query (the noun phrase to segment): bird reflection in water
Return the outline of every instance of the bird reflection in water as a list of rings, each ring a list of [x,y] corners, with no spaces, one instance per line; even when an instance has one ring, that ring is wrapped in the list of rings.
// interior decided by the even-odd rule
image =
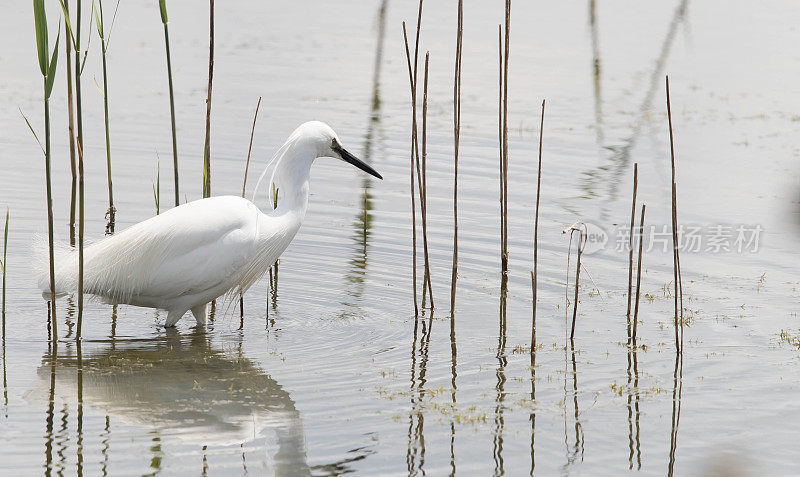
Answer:
[[[148,465],[153,472],[158,471],[169,457],[161,448],[166,435],[188,446],[205,447],[239,445],[266,436],[268,460],[277,475],[310,475],[314,469],[307,464],[304,430],[300,416],[290,395],[272,378],[251,361],[239,355],[215,348],[207,334],[198,331],[185,337],[173,333],[150,340],[119,342],[83,352],[80,345],[73,349],[60,349],[55,345],[43,357],[38,373],[40,379],[39,386],[30,393],[47,399],[45,448],[46,472],[64,465],[54,462],[53,444],[66,446],[70,439],[53,435],[56,401],[62,400],[66,409],[62,421],[67,422],[67,410],[77,397],[77,474],[83,472],[83,408],[102,411],[106,425],[101,437],[102,469],[107,467],[112,420],[149,428],[151,459]],[[361,459],[370,452],[366,450],[360,453]],[[87,474],[95,471],[87,468]]]

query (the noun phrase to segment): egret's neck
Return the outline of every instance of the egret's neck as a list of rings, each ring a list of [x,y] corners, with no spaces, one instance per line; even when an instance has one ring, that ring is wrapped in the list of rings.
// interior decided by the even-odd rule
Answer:
[[[308,205],[310,172],[311,166],[316,156],[313,151],[306,151],[301,148],[292,148],[285,154],[276,167],[274,179],[274,183],[279,192],[278,207],[268,215],[277,217],[288,216],[299,222],[303,220]],[[273,192],[270,191],[270,198]]]

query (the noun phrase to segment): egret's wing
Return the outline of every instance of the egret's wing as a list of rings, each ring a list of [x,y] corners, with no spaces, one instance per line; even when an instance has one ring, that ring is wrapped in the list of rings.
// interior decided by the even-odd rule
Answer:
[[[256,243],[259,212],[251,202],[235,197],[219,197],[189,203],[135,225],[88,248],[85,259],[85,291],[123,302],[135,295],[172,298],[214,288],[227,281],[246,265]]]

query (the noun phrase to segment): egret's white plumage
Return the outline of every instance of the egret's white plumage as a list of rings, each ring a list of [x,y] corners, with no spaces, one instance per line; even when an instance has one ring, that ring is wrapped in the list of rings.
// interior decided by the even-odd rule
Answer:
[[[324,123],[312,121],[298,127],[272,160],[274,167],[270,182],[278,186],[282,194],[277,209],[264,213],[251,201],[235,196],[212,197],[191,202],[174,208],[88,246],[84,252],[84,292],[98,296],[112,303],[122,303],[168,310],[166,326],[172,326],[190,309],[199,324],[205,324],[207,303],[229,292],[244,292],[262,276],[288,246],[302,223],[308,204],[310,169],[315,158],[326,156],[340,158],[380,178],[379,174],[343,149],[334,131]],[[77,291],[78,275],[77,252],[58,253],[56,261],[56,293],[65,294]],[[45,296],[49,296],[49,278],[47,273],[40,273],[39,285]]]

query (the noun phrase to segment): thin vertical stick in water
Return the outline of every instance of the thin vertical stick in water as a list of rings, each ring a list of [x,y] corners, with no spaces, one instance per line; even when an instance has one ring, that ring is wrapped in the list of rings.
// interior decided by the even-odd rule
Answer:
[[[542,159],[543,127],[545,111],[545,99],[542,102],[542,110],[540,128],[538,163],[537,186],[534,225],[533,256],[533,270],[531,271],[532,283],[532,297],[533,305],[531,339],[531,354],[535,353],[536,331],[537,295],[538,285],[538,235],[539,213],[540,199],[541,179]]]
[[[498,24],[498,56],[499,60],[498,75],[498,129],[499,151],[500,159],[499,166],[500,194],[500,223],[501,257],[501,272],[504,262],[505,250],[504,235],[505,237],[504,204],[504,190],[505,192],[503,169],[504,157],[503,124],[503,98],[502,94],[503,86],[503,55],[502,32],[502,25]]]
[[[170,45],[169,38],[168,19],[166,5],[166,0],[159,0],[161,17],[164,29],[167,67],[168,71],[168,80],[170,100],[171,126],[172,136],[173,158],[174,190],[174,200],[176,208],[179,204],[179,184],[178,159],[176,129],[174,93],[173,88],[173,79],[171,65]]]
[[[83,126],[81,80],[83,65],[80,59],[81,12],[82,8],[82,0],[77,0],[75,41],[74,45],[75,51],[75,79],[77,134],[76,148],[78,153],[78,294],[77,307],[78,311],[77,318],[76,339],[80,341],[84,301],[83,285],[84,281],[84,225],[85,221],[84,212],[85,199],[84,194],[84,170],[83,155],[84,145]],[[55,324],[55,303],[53,303],[53,319]],[[57,337],[55,325],[53,329],[54,337]]]
[[[505,0],[505,7],[504,55],[503,68],[503,160],[502,165],[503,185],[504,189],[503,194],[503,236],[502,240],[503,244],[502,271],[505,275],[508,270],[508,166],[509,159],[508,150],[508,80],[510,37],[510,24],[511,0]]]
[[[3,259],[1,264],[2,266],[2,334],[3,344],[5,341],[6,315],[6,293],[7,253],[8,231],[10,214],[10,210],[7,208],[4,231],[3,252]]]
[[[575,327],[577,314],[579,287],[579,281],[581,266],[581,261],[582,251],[585,245],[585,238],[583,230],[579,230],[579,237],[577,249],[577,261],[575,281],[575,288],[573,308],[572,322],[570,336],[570,341],[574,340]]]
[[[69,225],[70,233],[70,246],[75,247],[75,215],[76,205],[77,183],[76,149],[75,144],[74,103],[72,77],[72,58],[71,56],[73,47],[71,34],[67,34],[65,42],[66,52],[67,86],[68,129],[69,135],[71,182],[70,219]],[[68,17],[69,11],[69,0],[64,0],[64,12]],[[65,21],[65,31],[69,32],[69,26]]]
[[[672,225],[674,280],[674,306],[675,344],[677,353],[681,353],[682,347],[683,319],[682,292],[682,283],[680,283],[679,248],[678,237],[676,179],[675,168],[675,162],[673,134],[670,97],[669,90],[669,79],[667,75],[666,80],[666,95],[670,142],[671,171],[672,185],[671,195],[672,201]],[[678,333],[679,323],[680,323],[681,332],[680,341]],[[680,294],[680,308],[679,305],[679,292]]]
[[[255,110],[253,122],[247,156],[243,182],[242,195],[243,199],[245,196],[246,185],[252,148],[255,127],[262,98],[261,95],[258,100],[256,109]],[[243,296],[240,292],[240,319],[244,320],[243,319],[244,314],[243,307]]]
[[[76,333],[76,340],[80,340],[81,336],[84,296],[83,284],[84,282],[84,229],[85,221],[84,212],[85,208],[84,179],[84,162],[82,141],[80,138],[77,144],[78,153],[79,193],[79,217],[78,240],[78,309]]]
[[[646,204],[642,204],[639,232],[638,233],[638,255],[637,272],[636,295],[634,314],[633,327],[632,341],[635,347],[637,332],[638,315],[640,296],[641,275],[643,240],[643,229],[644,225]]]
[[[246,162],[246,166],[244,174],[242,193],[243,199],[245,196],[246,185],[248,173],[251,154],[253,142],[255,128],[261,101],[262,97],[260,96],[258,100],[256,109],[255,110],[251,133]]]
[[[403,32],[411,87],[412,103],[412,119],[410,171],[410,187],[412,211],[412,268],[413,290],[415,316],[418,316],[419,312],[417,292],[416,224],[416,205],[414,181],[415,148],[416,140],[416,99],[413,68],[411,62],[411,57],[409,47],[405,22],[403,22]]]
[[[458,255],[458,166],[460,135],[461,82],[461,64],[462,48],[463,26],[463,0],[459,0],[458,5],[458,20],[456,50],[454,81],[454,177],[453,210],[454,231],[453,236],[453,252],[451,282],[450,303],[450,310],[451,320],[454,316],[457,279]]]
[[[107,53],[108,39],[106,35],[103,12],[102,0],[98,0],[98,10],[96,10],[96,26],[101,43],[103,82],[104,115],[106,151],[107,165],[107,179],[109,206],[106,213],[107,222],[105,234],[110,235],[114,233],[115,223],[115,210],[113,199],[113,192],[111,162],[110,133],[108,99]]]
[[[421,187],[420,198],[422,224],[424,264],[425,268],[423,286],[423,302],[422,307],[425,308],[425,296],[424,289],[427,282],[428,295],[430,298],[430,308],[434,309],[434,302],[432,290],[428,247],[427,230],[427,176],[426,172],[427,154],[426,141],[428,78],[429,74],[429,52],[426,52],[424,71],[423,94],[422,117],[422,174],[419,183]]]
[[[629,322],[628,324],[630,327],[630,321],[632,298],[633,261],[634,253],[633,247],[634,239],[635,216],[637,191],[638,183],[638,163],[634,163],[633,189],[631,215],[629,241],[629,270],[628,289],[627,318]]]
[[[214,0],[210,0],[210,4],[209,55],[209,67],[206,106],[205,138],[204,151],[204,172],[203,197],[211,197],[211,191],[210,144],[210,131],[211,109],[214,56]]]

